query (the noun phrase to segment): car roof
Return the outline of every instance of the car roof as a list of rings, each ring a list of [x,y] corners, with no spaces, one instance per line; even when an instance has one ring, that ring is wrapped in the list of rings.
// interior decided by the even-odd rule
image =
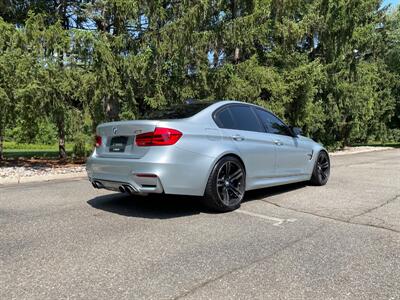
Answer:
[[[219,108],[229,104],[236,104],[247,105],[255,107],[266,110],[266,109],[254,104],[241,101],[233,100],[223,100],[213,103],[199,112],[195,115],[193,117],[197,116],[198,115],[211,114]]]

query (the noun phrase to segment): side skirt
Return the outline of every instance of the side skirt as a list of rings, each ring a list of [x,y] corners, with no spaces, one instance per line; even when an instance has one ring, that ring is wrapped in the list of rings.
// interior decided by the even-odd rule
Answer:
[[[246,191],[263,188],[288,184],[299,182],[309,181],[310,179],[310,175],[305,174],[307,175],[300,175],[284,177],[274,178],[252,179],[248,179],[246,185]]]

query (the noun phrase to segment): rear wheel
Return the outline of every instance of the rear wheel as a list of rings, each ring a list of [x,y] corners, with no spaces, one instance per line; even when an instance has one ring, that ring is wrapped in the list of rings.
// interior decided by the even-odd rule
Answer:
[[[330,172],[330,162],[328,154],[324,151],[321,151],[318,155],[310,182],[314,185],[321,186],[326,184],[329,178]]]
[[[240,160],[232,156],[227,156],[219,160],[216,165],[215,165],[207,183],[204,199],[206,205],[212,209],[221,212],[226,212],[234,210],[239,207],[244,195],[245,189],[245,172],[244,167],[240,161]]]

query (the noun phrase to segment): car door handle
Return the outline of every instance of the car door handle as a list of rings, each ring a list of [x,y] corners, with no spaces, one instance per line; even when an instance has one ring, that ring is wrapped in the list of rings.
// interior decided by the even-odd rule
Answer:
[[[284,144],[279,140],[274,140],[274,144],[278,146],[282,146]]]
[[[245,138],[240,135],[235,135],[231,137],[233,138],[232,139],[236,141],[243,141],[244,139]]]

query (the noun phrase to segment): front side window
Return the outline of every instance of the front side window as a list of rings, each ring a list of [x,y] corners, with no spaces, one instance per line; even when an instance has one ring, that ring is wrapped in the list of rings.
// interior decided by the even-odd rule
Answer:
[[[281,120],[271,113],[261,109],[256,109],[256,112],[261,121],[262,121],[263,125],[267,130],[270,133],[282,135],[286,135],[291,136],[290,130],[288,128]]]

